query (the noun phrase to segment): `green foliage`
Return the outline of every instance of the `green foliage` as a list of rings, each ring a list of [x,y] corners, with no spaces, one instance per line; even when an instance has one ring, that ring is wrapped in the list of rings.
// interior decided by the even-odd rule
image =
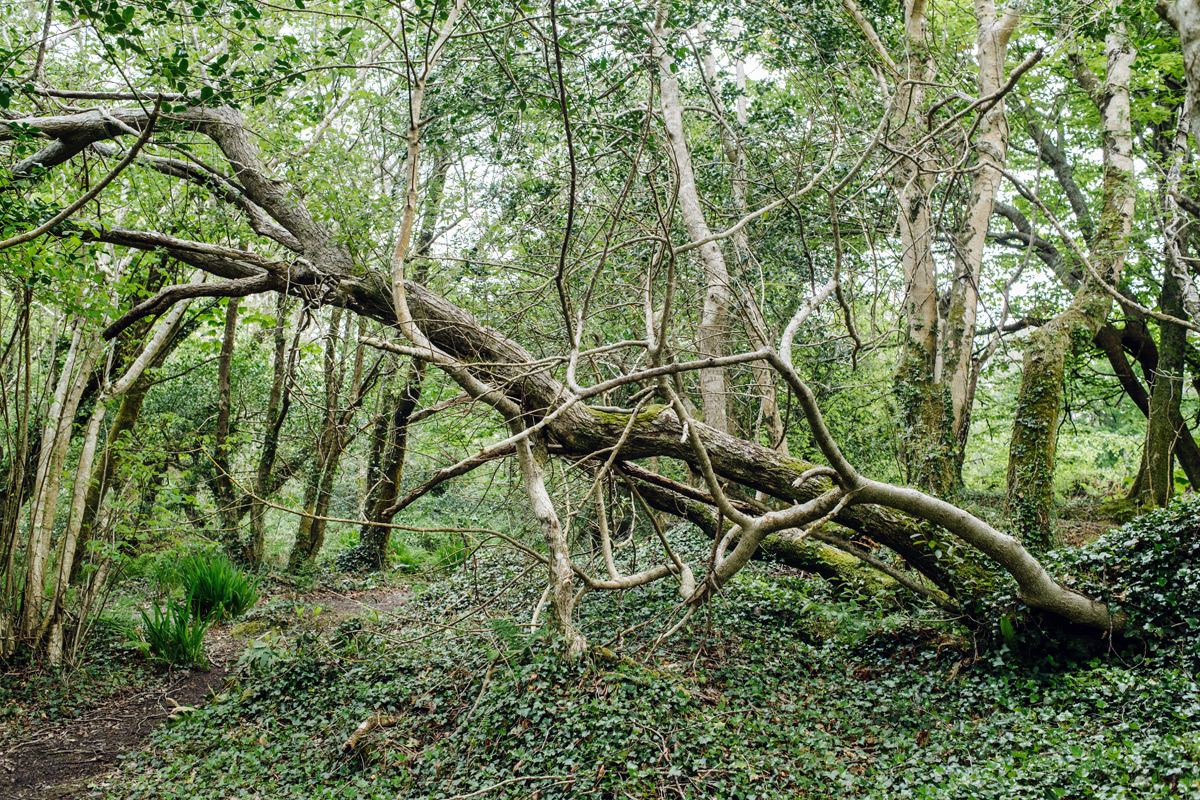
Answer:
[[[364,573],[377,569],[377,564],[365,547],[355,546],[339,551],[333,558],[334,567],[339,571],[344,572]]]
[[[1103,497],[1126,486],[1137,472],[1145,434],[1145,419],[1131,403],[1114,404],[1106,394],[1109,386],[1091,378],[1108,370],[1108,365],[1090,357],[1075,359],[1073,373],[1067,385],[1070,419],[1059,432],[1053,483],[1056,500],[1078,497]],[[981,377],[964,466],[964,480],[972,490],[1005,492],[1011,441],[1012,418],[1020,376],[1017,364],[1001,362],[985,370]]]
[[[459,540],[448,540],[438,545],[431,555],[430,561],[433,568],[455,569],[466,563],[470,550]]]
[[[636,594],[594,596],[581,610],[580,625],[599,643],[599,631],[630,630],[613,652],[596,650],[596,657],[566,663],[515,615],[540,593],[540,576],[532,576],[490,610],[491,621],[448,631],[444,624],[471,604],[474,570],[441,573],[405,610],[406,624],[383,633],[369,619],[345,620],[327,639],[305,635],[255,642],[244,661],[242,684],[196,714],[156,733],[154,745],[133,759],[107,789],[111,798],[225,798],[268,784],[277,798],[430,798],[482,792],[498,798],[677,797],[785,798],[822,797],[972,800],[1200,797],[1200,691],[1191,676],[1165,663],[1130,666],[1117,659],[997,659],[943,622],[882,611],[839,596],[824,582],[755,565],[740,573],[721,598],[661,649],[650,650],[657,622],[674,607],[673,587],[664,584]],[[352,757],[341,753],[341,743],[368,715],[392,715],[396,725],[370,734]],[[480,564],[480,582],[499,586],[519,575],[518,562]],[[704,546],[672,541],[693,558]]]
[[[112,697],[146,685],[157,676],[157,670],[137,652],[132,623],[125,617],[108,612],[97,617],[88,647],[88,656],[76,668],[60,670],[37,669],[37,661],[23,661],[29,651],[18,651],[18,657],[4,663],[4,669],[0,669],[0,732],[6,724],[43,719],[54,721],[77,718],[96,705]]]
[[[207,667],[207,658],[204,646],[204,638],[211,623],[211,617],[194,617],[191,610],[195,606],[189,601],[166,600],[165,610],[157,603],[151,606],[152,615],[143,610],[141,614],[143,639],[148,652],[164,662],[175,665]]]
[[[248,622],[260,623],[272,628],[285,629],[305,619],[315,619],[321,612],[321,606],[308,602],[291,600],[284,598],[276,598],[270,600],[246,613],[244,620]]]
[[[259,597],[258,580],[248,576],[222,553],[196,551],[183,558],[178,567],[178,581],[188,599],[193,615],[198,619],[229,619],[239,616],[254,605]]]
[[[389,541],[389,565],[407,572],[415,572],[423,570],[454,569],[464,564],[470,552],[459,537],[445,538],[437,536],[427,536],[420,540],[408,540],[394,535]],[[378,567],[368,551],[359,544],[336,552],[332,559],[333,566],[337,571],[353,573],[366,573],[375,571]]]
[[[238,667],[252,672],[264,672],[274,666],[286,652],[279,639],[268,632],[263,637],[254,639],[241,655],[238,660]]]
[[[1066,550],[1058,554],[1060,567],[1067,576],[1064,581],[1128,614],[1127,633],[1140,639],[1136,649],[1170,658],[1181,657],[1192,670],[1200,669],[1200,498],[1193,496],[1176,500],[1169,508],[1157,510],[1136,519],[1077,550]]]

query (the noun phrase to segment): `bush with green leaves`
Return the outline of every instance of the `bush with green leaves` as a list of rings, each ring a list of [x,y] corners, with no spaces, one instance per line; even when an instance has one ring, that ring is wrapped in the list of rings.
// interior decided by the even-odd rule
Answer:
[[[1068,584],[1128,614],[1127,635],[1139,638],[1139,649],[1168,656],[1181,655],[1192,669],[1200,668],[1200,497],[1179,498],[1167,508],[1148,513],[1078,549],[1061,551],[1055,555]]]
[[[208,666],[204,645],[204,638],[211,623],[211,617],[194,617],[191,610],[191,603],[187,601],[167,600],[165,609],[156,603],[151,608],[152,614],[141,610],[142,634],[145,646],[151,655],[170,664],[184,666]]]
[[[258,581],[246,574],[221,553],[196,551],[183,558],[178,567],[178,580],[186,596],[193,614],[199,619],[229,619],[239,616],[254,605],[259,598]]]

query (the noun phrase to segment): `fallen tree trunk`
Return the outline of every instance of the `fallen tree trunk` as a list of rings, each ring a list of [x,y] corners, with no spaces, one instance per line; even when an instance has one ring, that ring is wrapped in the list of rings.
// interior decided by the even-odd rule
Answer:
[[[735,546],[685,598],[693,608],[731,578],[769,536],[834,520],[892,549],[944,592],[963,598],[979,596],[998,584],[1000,571],[975,559],[982,553],[1013,578],[1027,603],[1103,632],[1120,626],[1104,606],[1056,583],[1020,543],[959,508],[920,492],[865,479],[845,460],[826,427],[814,395],[795,373],[788,358],[766,347],[749,354],[680,364],[655,365],[609,382],[612,389],[628,382],[667,397],[672,404],[620,412],[589,407],[585,402],[599,387],[568,389],[551,374],[558,361],[538,361],[516,341],[478,323],[470,313],[419,284],[395,279],[355,263],[349,251],[312,216],[301,200],[280,190],[282,182],[269,176],[253,139],[237,112],[227,109],[198,110],[187,115],[186,125],[213,141],[236,170],[248,218],[274,221],[255,228],[287,251],[301,253],[284,260],[155,232],[94,225],[70,231],[82,238],[143,250],[157,250],[229,281],[168,288],[112,325],[115,330],[141,316],[158,313],[176,297],[281,291],[305,298],[309,303],[339,306],[403,331],[405,343],[394,348],[427,360],[450,375],[469,395],[497,409],[504,417],[520,453],[540,439],[573,459],[609,457],[616,448],[623,460],[657,457],[677,458],[704,476],[714,502],[741,530]],[[829,466],[819,467],[687,419],[687,411],[665,378],[680,373],[740,362],[766,362],[787,381]],[[746,514],[730,504],[719,482],[726,480],[784,502],[785,509]],[[598,588],[629,588],[631,580],[685,572],[678,561],[627,579],[585,582]],[[85,125],[88,135],[103,138],[108,131]],[[70,133],[71,123],[58,121],[56,131]],[[553,529],[553,508],[540,516]]]

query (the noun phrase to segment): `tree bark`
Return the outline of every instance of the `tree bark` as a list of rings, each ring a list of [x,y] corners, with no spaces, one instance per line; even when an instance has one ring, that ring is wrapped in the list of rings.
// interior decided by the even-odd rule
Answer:
[[[712,235],[701,204],[689,147],[684,132],[679,84],[674,71],[675,61],[666,45],[667,31],[666,7],[662,5],[658,13],[653,34],[659,69],[660,104],[677,183],[676,192],[681,216],[690,240],[694,243],[709,239]],[[697,351],[703,359],[724,355],[727,345],[728,312],[732,296],[728,267],[718,244],[711,241],[699,247],[697,251],[704,273],[705,288],[697,341]],[[727,409],[728,395],[725,372],[722,368],[700,369],[699,376],[702,413],[705,424],[722,431],[730,431]]]
[[[276,307],[276,320],[273,329],[273,372],[265,418],[265,432],[256,467],[254,488],[257,498],[268,498],[274,489],[271,479],[277,456],[281,429],[290,408],[290,387],[288,380],[290,358],[287,343],[288,306],[287,295],[280,293]],[[250,536],[243,544],[241,558],[245,563],[256,565],[262,562],[265,544],[265,522],[266,506],[262,500],[252,498],[249,511]]]
[[[213,445],[213,460],[217,471],[212,482],[211,490],[217,502],[221,531],[220,536],[229,547],[239,540],[238,529],[242,515],[237,508],[241,505],[240,491],[235,488],[231,474],[230,458],[231,448],[229,438],[231,430],[232,394],[231,376],[240,301],[240,297],[232,297],[227,302],[222,342],[218,357],[217,392],[218,396]]]
[[[1145,480],[1142,486],[1139,499],[1144,505],[1165,506],[1173,491],[1173,469],[1174,457],[1183,427],[1180,412],[1185,364],[1186,330],[1181,326],[1164,323],[1161,327],[1158,370],[1155,374],[1150,393],[1146,437],[1143,460],[1145,467]],[[1161,311],[1176,316],[1184,315],[1180,285],[1169,269],[1164,278],[1159,305]]]
[[[340,402],[345,376],[344,361],[337,356],[343,316],[341,308],[334,308],[330,320],[324,356],[325,399],[319,432],[313,472],[306,487],[304,505],[307,515],[300,518],[294,546],[289,556],[288,570],[295,572],[312,564],[324,543],[327,511],[332,498],[333,484],[345,443]],[[361,371],[361,344],[357,358],[357,368]]]
[[[22,598],[21,637],[32,641],[38,638],[42,619],[46,572],[50,554],[51,537],[59,501],[59,492],[72,432],[74,417],[99,350],[87,329],[89,323],[81,317],[74,326],[71,345],[59,375],[43,435],[32,502],[28,541],[26,548],[26,578]]]
[[[1158,348],[1143,325],[1130,320],[1121,332],[1110,325],[1103,326],[1094,339],[1095,344],[1104,352],[1121,386],[1143,415],[1150,418],[1150,395],[1134,373],[1125,354],[1127,350],[1137,358],[1145,374],[1152,375],[1158,371]],[[1171,424],[1178,437],[1174,445],[1174,452],[1193,489],[1200,488],[1200,451],[1186,422],[1176,407],[1172,417]],[[1140,486],[1133,496],[1140,494]]]
[[[387,565],[391,529],[389,525],[395,512],[389,513],[397,501],[408,450],[409,434],[409,421],[420,400],[423,382],[427,372],[427,361],[415,358],[410,364],[403,388],[389,414],[380,415],[383,423],[381,435],[377,440],[380,447],[372,456],[377,473],[367,483],[374,488],[366,518],[371,524],[363,526],[360,535],[360,545],[369,564],[382,569]],[[436,228],[440,218],[450,160],[446,151],[440,150],[435,154],[433,169],[428,179],[424,216],[414,250],[413,280],[421,284],[427,279],[429,271],[428,253],[436,237]]]
[[[117,410],[105,437],[105,446],[89,485],[83,508],[80,533],[76,545],[70,581],[73,585],[77,582],[92,530],[107,494],[116,482],[121,468],[123,451],[139,418],[151,385],[147,376],[142,374],[120,398]],[[182,323],[147,366],[148,370],[160,367],[175,348],[187,337],[193,327]],[[146,333],[152,329],[147,325]]]
[[[1190,130],[1197,146],[1200,147],[1200,3],[1196,0],[1157,0],[1156,12],[1175,27],[1180,35],[1186,80],[1187,104],[1190,115]]]
[[[62,658],[63,620],[66,594],[74,566],[73,562],[86,511],[85,499],[95,475],[95,458],[108,401],[129,391],[142,377],[146,369],[157,360],[169,342],[173,340],[188,304],[182,303],[173,307],[160,323],[137,357],[120,378],[110,384],[105,378],[87,422],[76,466],[72,498],[65,529],[59,541],[56,575],[49,606],[36,629],[30,628],[25,632],[33,643],[46,645],[51,664],[57,666]],[[44,508],[45,519],[52,525],[56,516],[55,505]],[[25,599],[40,609],[40,591],[38,596]]]
[[[970,383],[983,253],[993,206],[1002,178],[1000,171],[1006,164],[1009,129],[1005,101],[1002,96],[980,119],[978,137],[975,143],[976,169],[970,192],[966,217],[956,236],[954,255],[955,272],[943,334],[941,384],[946,387],[950,408],[950,434],[953,445],[948,488],[955,491],[961,487],[963,461],[970,422],[972,393]],[[993,0],[975,0],[979,97],[997,94],[1005,82],[1005,61],[1008,43],[1020,15],[1011,9],[998,18]]]
[[[1065,357],[1068,349],[1078,342],[1089,342],[1106,322],[1113,298],[1089,273],[1067,309],[1030,336],[1024,356],[1022,377],[1010,446],[1007,498],[1008,514],[1018,535],[1037,552],[1052,546],[1053,481],[1059,420],[1062,404]],[[1102,115],[1104,133],[1102,211],[1090,253],[1102,278],[1112,285],[1119,282],[1125,259],[1126,242],[1131,229],[1136,194],[1132,148],[1129,85],[1135,53],[1120,23],[1106,35],[1107,71],[1103,86],[1081,61],[1076,63],[1076,80],[1091,95]]]
[[[1174,490],[1174,456],[1184,428],[1180,412],[1186,366],[1187,332],[1182,326],[1160,321],[1159,362],[1152,379],[1142,471],[1140,475],[1139,498],[1143,505],[1164,506]],[[1186,318],[1182,276],[1188,275],[1188,219],[1175,198],[1183,184],[1183,167],[1188,151],[1187,123],[1184,117],[1184,108],[1172,136],[1159,135],[1156,139],[1166,167],[1166,180],[1159,182],[1165,208],[1164,237],[1166,264],[1159,303],[1162,312],[1175,317]]]
[[[954,489],[953,454],[948,424],[949,416],[938,368],[939,319],[936,265],[933,255],[934,227],[930,200],[935,173],[932,154],[918,144],[923,135],[920,124],[926,91],[926,84],[933,76],[928,37],[925,0],[906,0],[904,26],[905,56],[900,69],[905,82],[899,85],[892,118],[894,141],[903,154],[888,178],[897,199],[904,295],[898,361],[894,379],[894,389],[899,413],[900,435],[907,482],[936,494],[947,494]]]
[[[368,563],[381,568],[387,564],[391,528],[386,525],[392,518],[388,511],[397,501],[407,454],[409,435],[409,421],[420,399],[422,386],[427,370],[424,360],[415,360],[410,367],[403,388],[392,409],[383,427],[383,445],[381,449],[379,473],[377,478],[378,488],[374,491],[367,518],[371,524],[364,525],[360,534],[360,541]]]

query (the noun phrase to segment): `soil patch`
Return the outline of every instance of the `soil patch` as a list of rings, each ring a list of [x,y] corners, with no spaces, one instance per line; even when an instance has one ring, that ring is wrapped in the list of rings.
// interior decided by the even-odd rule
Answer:
[[[153,729],[168,719],[178,706],[194,707],[203,704],[211,694],[221,689],[232,672],[231,665],[241,645],[220,632],[209,640],[210,671],[176,670],[166,673],[162,683],[118,694],[75,719],[32,724],[12,739],[0,745],[0,800],[63,800],[82,796],[90,779],[110,771],[120,755],[138,748]]]
[[[1112,529],[1121,526],[1117,521],[1105,519],[1060,519],[1057,528],[1057,534],[1061,545],[1073,548],[1078,548],[1095,540]]]
[[[349,618],[358,617],[373,611],[383,617],[390,613],[397,611],[411,600],[414,591],[408,585],[384,588],[340,592],[321,590],[298,595],[296,599],[305,601],[321,607],[321,614],[317,621],[319,627],[324,628],[332,626]]]
[[[89,782],[113,769],[120,755],[142,748],[146,737],[181,706],[197,707],[223,688],[234,671],[234,664],[246,644],[244,637],[232,635],[233,625],[214,629],[207,642],[211,670],[176,670],[165,673],[160,683],[121,691],[74,719],[37,722],[11,733],[0,744],[0,800],[65,800],[86,795]],[[412,598],[412,588],[405,586],[340,593],[319,590],[294,597],[323,608],[316,625],[323,628],[374,611],[384,616],[401,608]]]

